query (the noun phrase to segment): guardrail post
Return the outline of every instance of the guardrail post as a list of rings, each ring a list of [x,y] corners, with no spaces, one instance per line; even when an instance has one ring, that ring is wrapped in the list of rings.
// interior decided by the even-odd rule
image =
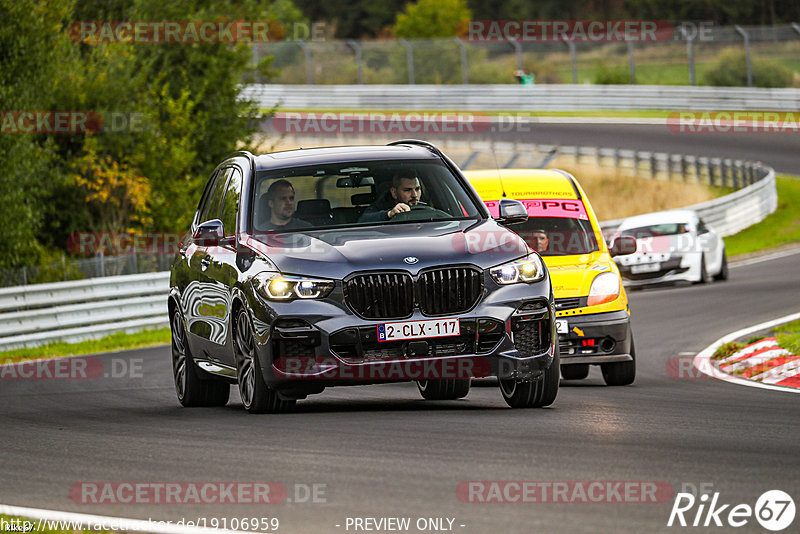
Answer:
[[[614,155],[613,153],[614,161],[614,166],[616,171],[620,170],[621,161],[621,157],[620,153],[619,148],[614,148]]]
[[[655,179],[657,176],[657,162],[656,153],[652,152],[651,151],[650,158],[650,171],[651,179]]]
[[[746,56],[747,75],[748,87],[753,87],[753,76],[751,60],[749,35],[740,25],[735,25],[735,29],[739,34],[743,36]]]
[[[309,48],[308,44],[303,41],[294,41],[303,51],[305,56],[306,64],[307,83],[310,85],[313,85],[313,60],[310,48]]]
[[[695,179],[696,183],[701,183],[702,179],[702,175],[700,158],[696,157],[695,156],[694,163],[694,169]]]
[[[728,164],[728,160],[720,160],[720,164],[721,184],[722,187],[726,187],[728,183],[728,176],[730,169]]]
[[[712,161],[711,158],[707,158],[708,181],[708,184],[712,186],[714,185],[714,166]]]
[[[346,41],[346,44],[352,48],[354,52],[357,64],[358,80],[358,84],[363,86],[363,68],[362,53],[360,45],[354,40],[351,39]]]
[[[461,59],[462,79],[462,84],[465,85],[469,84],[468,77],[468,61],[467,50],[466,46],[460,38],[456,37],[455,36],[455,40],[458,44],[460,48]]]
[[[578,81],[577,70],[576,48],[575,44],[570,40],[565,39],[567,38],[562,38],[564,43],[566,44],[569,50],[570,56],[571,67],[572,75],[572,83],[577,85]]]
[[[635,68],[634,49],[633,42],[629,40],[626,41],[628,50],[629,62],[630,80],[630,84],[636,84]]]
[[[405,39],[399,39],[398,42],[406,49],[407,61],[407,65],[409,84],[414,85],[415,83],[414,63],[413,52],[413,48],[410,42]]]
[[[517,66],[517,70],[523,70],[522,61],[522,48],[519,42],[513,40],[509,41],[509,43],[515,50]]]
[[[689,75],[690,85],[694,86],[696,83],[695,72],[695,68],[694,53],[693,44],[694,36],[690,37],[684,25],[681,25],[680,28],[683,35],[687,42],[687,54],[689,69]]]

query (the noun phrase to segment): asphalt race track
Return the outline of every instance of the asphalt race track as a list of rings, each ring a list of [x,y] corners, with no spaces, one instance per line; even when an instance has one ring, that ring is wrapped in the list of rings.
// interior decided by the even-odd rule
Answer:
[[[294,415],[254,416],[245,413],[234,390],[227,408],[181,409],[173,390],[168,346],[99,356],[106,376],[88,380],[0,378],[0,503],[119,517],[169,519],[278,517],[283,533],[346,532],[347,517],[410,517],[413,533],[417,518],[451,518],[454,532],[477,533],[698,531],[691,527],[666,526],[674,501],[674,493],[656,503],[582,502],[491,504],[462,502],[455,491],[464,481],[652,481],[669,484],[675,493],[690,485],[719,492],[719,503],[754,505],[763,492],[777,488],[800,500],[800,402],[796,394],[744,387],[669,371],[671,358],[688,358],[718,338],[734,330],[798,311],[799,254],[733,268],[729,282],[630,292],[638,362],[636,384],[620,388],[604,387],[598,368],[585,381],[563,383],[553,407],[539,410],[507,409],[496,386],[478,384],[464,401],[424,402],[412,383],[333,389],[300,402]],[[263,504],[84,504],[70,489],[83,482],[278,482],[287,487],[290,501],[307,495],[306,488],[318,484],[318,502]],[[782,152],[783,170],[798,172],[796,151]],[[764,531],[752,516],[741,532]],[[702,154],[726,155],[712,146]],[[785,532],[797,532],[799,518]],[[755,158],[780,166],[764,155]],[[696,506],[685,517],[694,520]],[[736,142],[727,149],[736,154]]]
[[[728,332],[796,310],[800,274],[796,266],[800,254],[734,269],[728,283],[633,292],[632,306],[639,370],[635,386],[606,388],[596,369],[585,382],[564,383],[554,407],[541,410],[508,410],[496,387],[475,387],[465,401],[423,402],[412,383],[331,389],[298,404],[298,413],[282,416],[251,416],[242,411],[236,391],[227,407],[218,409],[186,409],[179,407],[173,391],[167,346],[102,356],[120,358],[141,368],[141,378],[99,378],[95,380],[0,380],[2,442],[0,503],[118,516],[177,520],[183,517],[279,517],[282,532],[337,532],[348,516],[454,517],[457,532],[547,532],[556,526],[559,532],[641,532],[665,529],[673,500],[654,504],[556,503],[481,504],[459,502],[455,491],[461,481],[663,481],[679,492],[684,484],[713,484],[723,503],[754,503],[762,491],[777,488],[800,497],[800,458],[798,454],[800,405],[795,394],[742,387],[709,379],[672,378],[666,370],[668,361],[684,352],[694,353]],[[146,482],[211,481],[281,482],[293,497],[295,484],[325,484],[324,503],[256,505],[83,505],[69,498],[70,486],[85,481]]]

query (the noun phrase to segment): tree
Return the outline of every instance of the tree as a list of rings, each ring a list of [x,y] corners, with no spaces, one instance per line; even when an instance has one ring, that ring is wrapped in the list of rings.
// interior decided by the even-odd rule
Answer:
[[[465,0],[420,0],[416,3],[407,5],[403,13],[398,14],[393,30],[395,37],[411,39],[419,39],[456,36],[460,30],[464,28],[472,16]]]

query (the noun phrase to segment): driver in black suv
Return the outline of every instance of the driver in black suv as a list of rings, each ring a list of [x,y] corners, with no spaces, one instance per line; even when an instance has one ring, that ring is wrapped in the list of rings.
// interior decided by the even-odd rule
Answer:
[[[391,219],[399,213],[411,211],[411,207],[420,204],[421,190],[419,179],[415,177],[411,178],[397,173],[392,179],[392,186],[388,191],[367,208],[360,218],[358,222],[376,222],[387,221]]]

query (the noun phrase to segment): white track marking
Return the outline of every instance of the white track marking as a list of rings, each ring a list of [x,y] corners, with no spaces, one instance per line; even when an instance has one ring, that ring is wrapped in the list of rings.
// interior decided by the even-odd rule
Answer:
[[[746,328],[729,334],[719,339],[698,353],[693,362],[695,368],[707,375],[718,379],[737,384],[751,387],[795,393],[800,393],[800,389],[769,384],[765,384],[732,376],[717,370],[710,358],[719,346],[723,344],[762,330],[774,327],[789,322],[800,319],[800,312],[789,315]]]

